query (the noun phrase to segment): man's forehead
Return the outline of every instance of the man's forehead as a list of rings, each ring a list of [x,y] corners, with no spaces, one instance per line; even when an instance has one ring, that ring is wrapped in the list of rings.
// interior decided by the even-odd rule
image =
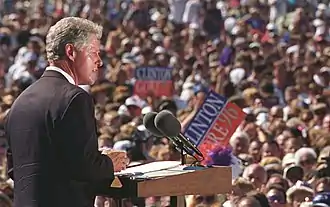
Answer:
[[[95,37],[93,37],[92,39],[91,37],[90,43],[93,44],[100,44],[100,40]]]

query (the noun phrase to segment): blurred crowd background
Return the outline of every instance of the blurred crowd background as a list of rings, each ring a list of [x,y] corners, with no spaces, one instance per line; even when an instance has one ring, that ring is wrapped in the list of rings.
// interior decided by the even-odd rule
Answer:
[[[0,0],[0,127],[15,98],[27,87],[39,78],[47,65],[45,54],[45,36],[49,27],[64,16],[77,16],[89,19],[104,26],[101,53],[104,65],[99,75],[99,80],[94,86],[81,86],[93,96],[95,101],[95,115],[98,125],[99,147],[109,147],[127,151],[132,162],[142,163],[157,160],[180,160],[180,155],[167,139],[155,138],[146,131],[142,124],[142,116],[150,111],[171,110],[182,123],[183,128],[189,123],[201,104],[208,89],[212,89],[243,109],[247,116],[229,141],[234,154],[243,160],[244,171],[241,177],[233,181],[233,190],[227,195],[186,195],[187,207],[204,206],[273,207],[330,206],[330,167],[326,159],[330,154],[330,32],[330,9],[328,0],[98,0],[52,0],[38,1]],[[134,95],[135,69],[148,66],[172,68],[173,91],[170,97],[157,97],[152,89],[145,98]],[[11,206],[13,184],[6,175],[6,139],[1,129],[0,149],[1,167],[0,206]],[[127,200],[126,206],[169,206],[169,198],[155,198]],[[96,207],[115,206],[110,198],[98,197],[95,203]]]

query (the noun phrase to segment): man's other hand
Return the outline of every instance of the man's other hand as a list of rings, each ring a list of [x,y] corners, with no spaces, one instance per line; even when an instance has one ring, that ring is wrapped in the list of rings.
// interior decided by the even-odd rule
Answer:
[[[127,165],[129,164],[129,160],[125,151],[121,151],[113,150],[105,149],[107,150],[103,150],[102,154],[104,154],[106,155],[112,160],[114,168],[114,172],[120,172],[122,170],[126,169]]]

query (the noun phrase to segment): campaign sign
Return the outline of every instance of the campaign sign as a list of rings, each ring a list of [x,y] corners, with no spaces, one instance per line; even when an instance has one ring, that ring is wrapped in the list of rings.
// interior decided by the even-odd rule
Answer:
[[[218,146],[226,147],[229,143],[230,138],[240,124],[245,118],[245,114],[239,107],[232,103],[228,102],[226,98],[210,90],[207,95],[204,101],[199,110],[194,117],[185,130],[184,134],[193,144],[197,146],[200,151],[201,151],[205,157],[208,153],[208,152]]]
[[[145,97],[149,95],[152,95],[156,97],[167,96],[172,96],[173,94],[172,68],[162,67],[140,67],[135,70],[135,75],[136,81],[134,87],[134,94],[138,95],[140,97]]]

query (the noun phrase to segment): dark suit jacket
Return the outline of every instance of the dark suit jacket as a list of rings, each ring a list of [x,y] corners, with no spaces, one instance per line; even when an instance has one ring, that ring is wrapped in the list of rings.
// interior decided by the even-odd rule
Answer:
[[[89,94],[82,89],[69,83],[62,74],[55,71],[45,71],[41,78],[25,90],[14,103],[7,117],[5,129],[9,144],[8,158],[10,175],[14,181],[14,199],[15,207],[92,207],[96,195],[102,193],[104,189],[109,187],[114,177],[113,164],[109,158],[98,151],[98,147],[93,102]]]

